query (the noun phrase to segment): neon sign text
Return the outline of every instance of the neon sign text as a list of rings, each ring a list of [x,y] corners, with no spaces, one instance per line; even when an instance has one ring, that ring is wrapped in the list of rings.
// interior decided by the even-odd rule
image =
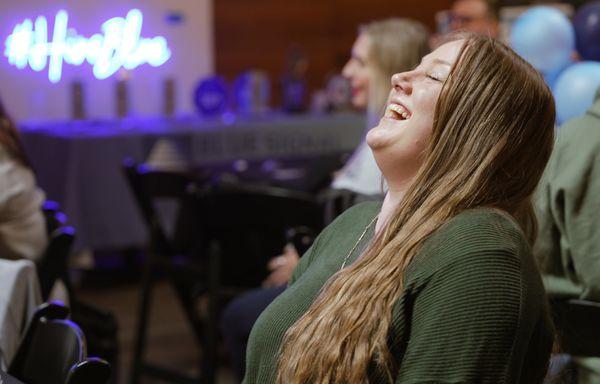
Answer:
[[[55,17],[52,41],[48,40],[48,27],[46,18],[42,16],[37,17],[34,23],[29,18],[14,27],[12,34],[5,41],[5,54],[10,64],[22,69],[29,65],[32,70],[41,71],[48,67],[48,79],[55,84],[61,79],[63,62],[77,67],[87,61],[93,68],[93,74],[98,79],[106,79],[122,68],[130,70],[146,63],[154,67],[161,66],[170,58],[171,54],[165,38],[161,36],[150,38],[141,38],[141,32],[143,19],[142,12],[136,8],[128,12],[125,18],[115,17],[104,22],[101,27],[102,34],[97,33],[88,38],[80,35],[72,28],[68,28],[68,13],[61,9]]]

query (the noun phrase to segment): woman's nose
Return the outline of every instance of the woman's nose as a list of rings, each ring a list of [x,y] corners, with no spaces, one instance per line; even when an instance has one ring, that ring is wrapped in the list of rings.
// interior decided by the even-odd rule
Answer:
[[[405,72],[394,74],[391,78],[391,84],[395,91],[399,92],[401,91],[408,94],[412,91],[412,87],[410,79],[409,73]]]
[[[353,67],[351,62],[347,62],[344,66],[342,70],[342,76],[343,76],[348,79],[350,79],[352,76],[354,72]]]

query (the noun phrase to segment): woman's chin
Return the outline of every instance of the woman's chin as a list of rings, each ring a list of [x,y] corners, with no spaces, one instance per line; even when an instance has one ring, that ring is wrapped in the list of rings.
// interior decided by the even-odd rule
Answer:
[[[380,125],[376,126],[369,131],[366,136],[366,141],[370,148],[374,151],[384,146],[387,141],[388,136],[385,128],[381,126],[381,122]]]

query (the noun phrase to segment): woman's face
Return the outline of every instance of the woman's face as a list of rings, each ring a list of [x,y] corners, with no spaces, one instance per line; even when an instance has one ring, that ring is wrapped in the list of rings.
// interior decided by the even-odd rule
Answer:
[[[436,103],[443,85],[448,76],[453,65],[457,59],[464,40],[457,40],[443,45],[422,59],[421,64],[412,71],[399,73],[392,76],[392,89],[389,96],[386,111],[379,124],[368,132],[366,139],[373,152],[378,164],[389,184],[393,182],[393,178],[403,180],[414,175],[422,163],[422,155],[429,141],[433,124]]]
[[[369,62],[369,54],[371,43],[369,37],[362,32],[358,37],[353,46],[351,56],[349,60],[344,67],[341,74],[348,79],[351,85],[352,97],[352,103],[354,107],[361,109],[367,108],[369,94],[369,90],[372,80],[372,76],[371,66]]]

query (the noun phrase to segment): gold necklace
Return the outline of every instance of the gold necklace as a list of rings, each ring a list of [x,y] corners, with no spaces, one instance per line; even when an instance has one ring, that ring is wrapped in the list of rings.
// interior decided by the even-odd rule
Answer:
[[[341,267],[340,266],[340,270],[344,269],[348,260],[351,255],[355,250],[367,232],[378,218],[378,215],[376,215],[364,229],[362,233],[354,245],[349,252],[345,257]]]

